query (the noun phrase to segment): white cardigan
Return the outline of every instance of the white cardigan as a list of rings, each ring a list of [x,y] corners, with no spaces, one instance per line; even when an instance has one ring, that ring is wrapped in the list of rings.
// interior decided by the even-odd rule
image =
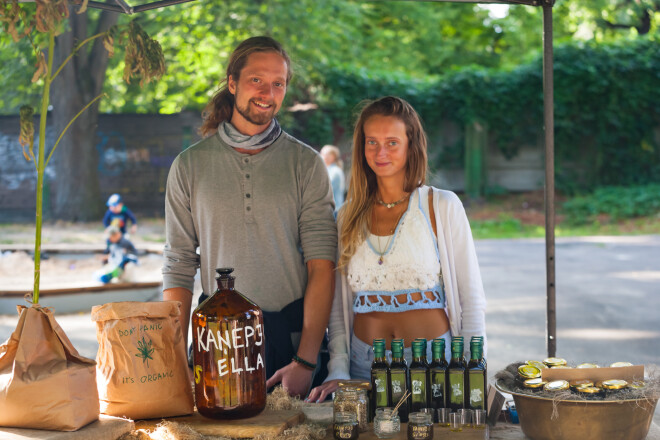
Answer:
[[[433,188],[433,207],[436,220],[438,246],[447,305],[447,311],[452,335],[463,335],[469,352],[469,341],[472,335],[484,335],[484,357],[487,352],[485,329],[485,315],[486,301],[475,249],[470,227],[463,205],[454,192]],[[350,342],[353,325],[353,294],[344,275],[338,270],[336,274],[336,287],[328,330],[330,360],[328,366],[328,375],[325,381],[350,378]]]

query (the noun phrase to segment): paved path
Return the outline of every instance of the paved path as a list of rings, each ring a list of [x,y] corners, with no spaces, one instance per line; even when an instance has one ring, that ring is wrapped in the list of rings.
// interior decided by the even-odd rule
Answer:
[[[596,362],[603,366],[615,361],[628,361],[641,364],[660,364],[660,240],[660,236],[639,236],[635,237],[597,237],[558,239],[556,245],[557,355],[573,362]],[[546,358],[546,325],[545,246],[543,240],[526,240],[480,240],[476,245],[488,301],[487,318],[489,372],[493,373],[515,360]]]
[[[556,244],[557,322],[558,335],[557,355],[575,363],[594,362],[605,365],[615,361],[628,361],[638,364],[660,364],[660,236],[559,238]],[[543,239],[522,239],[518,240],[481,240],[476,243],[488,304],[487,315],[489,372],[491,376],[511,362],[518,360],[537,359],[541,360],[546,357],[545,245]],[[98,347],[95,336],[95,328],[88,313],[73,315],[58,315],[57,319],[81,354],[94,358]],[[17,323],[14,316],[0,316],[0,341],[8,338]],[[654,420],[659,421],[660,408]]]

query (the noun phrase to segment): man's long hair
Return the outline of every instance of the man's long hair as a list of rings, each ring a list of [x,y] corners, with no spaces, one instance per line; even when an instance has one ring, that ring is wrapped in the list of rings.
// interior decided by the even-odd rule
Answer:
[[[270,37],[264,36],[257,36],[245,40],[237,46],[230,58],[226,71],[226,77],[221,81],[219,90],[214,95],[202,112],[203,123],[199,130],[200,135],[204,137],[212,135],[217,129],[221,122],[230,120],[231,118],[235,101],[234,95],[228,90],[228,83],[230,75],[235,82],[238,81],[242,70],[245,66],[249,55],[256,52],[275,52],[281,55],[284,59],[287,65],[287,86],[292,75],[291,62],[288,55],[280,43]]]
[[[404,192],[411,192],[425,183],[427,164],[427,139],[420,118],[412,106],[403,99],[392,96],[387,96],[367,103],[360,113],[354,128],[351,174],[347,198],[338,215],[340,233],[339,237],[341,253],[337,267],[344,270],[360,244],[366,239],[370,227],[372,208],[376,200],[378,187],[376,175],[367,163],[365,155],[365,145],[366,139],[364,128],[366,121],[373,116],[391,116],[400,120],[405,124],[408,141],[408,150],[405,171]]]

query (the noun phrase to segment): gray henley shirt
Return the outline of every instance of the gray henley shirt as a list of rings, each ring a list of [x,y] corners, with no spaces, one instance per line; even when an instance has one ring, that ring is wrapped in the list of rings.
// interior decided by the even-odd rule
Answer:
[[[303,296],[307,282],[306,262],[312,259],[336,260],[337,238],[332,191],[325,165],[317,152],[284,132],[269,147],[255,155],[241,154],[221,141],[217,133],[188,148],[176,157],[168,175],[165,210],[166,218],[166,243],[164,252],[163,289],[182,287],[192,291],[196,269],[200,267],[202,288],[209,295],[216,290],[215,269],[221,267],[233,267],[236,278],[235,288],[267,311],[278,311],[291,302]]]

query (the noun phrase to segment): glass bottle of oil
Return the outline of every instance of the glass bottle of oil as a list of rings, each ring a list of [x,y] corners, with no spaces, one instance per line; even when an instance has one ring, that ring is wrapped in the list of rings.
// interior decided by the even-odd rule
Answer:
[[[371,408],[370,406],[371,420],[375,416],[376,408],[387,408],[390,400],[389,392],[390,370],[386,357],[385,350],[385,341],[381,339],[375,339],[373,343],[374,357],[371,367]]]
[[[431,398],[431,407],[435,409],[442,408],[446,408],[447,404],[446,400],[447,396],[447,377],[448,363],[445,356],[445,340],[442,338],[437,338],[432,341],[432,362],[429,367],[430,374]]]
[[[218,419],[234,419],[251,417],[260,413],[266,406],[266,387],[265,350],[263,324],[263,313],[258,306],[234,289],[235,277],[231,276],[233,268],[218,268],[216,277],[218,288],[210,297],[196,308],[192,316],[193,350],[193,364],[196,406],[200,414],[206,417]]]
[[[424,348],[424,341],[417,339],[412,342],[413,360],[409,367],[411,386],[411,405],[410,412],[418,412],[423,408],[427,408],[429,400],[429,372],[428,365],[425,361]]]
[[[396,339],[391,342],[392,360],[390,367],[390,407],[395,407],[399,402],[402,397],[410,388],[410,383],[409,370],[404,357],[404,341],[401,339]],[[409,405],[410,398],[407,398],[398,409],[398,412],[401,422],[408,423]]]
[[[463,340],[458,338],[452,337],[451,346],[452,357],[449,364],[447,377],[449,386],[448,393],[448,407],[453,411],[465,408],[465,389],[466,391],[465,376],[466,366],[463,357]]]
[[[467,385],[468,389],[467,402],[469,409],[474,409],[487,410],[486,387],[487,383],[486,368],[486,363],[483,354],[483,344],[482,339],[476,338],[472,338],[470,344],[471,358],[467,366]]]

